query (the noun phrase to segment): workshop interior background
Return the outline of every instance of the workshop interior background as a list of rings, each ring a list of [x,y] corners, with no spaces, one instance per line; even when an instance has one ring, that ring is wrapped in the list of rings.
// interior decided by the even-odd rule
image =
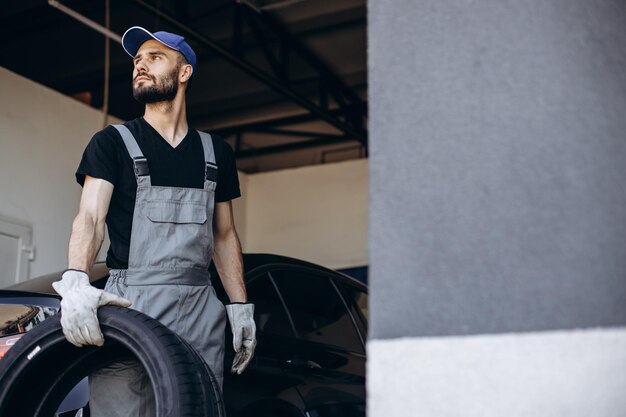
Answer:
[[[104,125],[141,116],[143,107],[131,97],[131,61],[118,42],[125,29],[138,24],[152,30],[167,30],[183,34],[198,54],[198,69],[187,101],[190,126],[223,136],[235,151],[243,197],[235,201],[236,226],[245,252],[266,252],[298,257],[336,269],[344,269],[363,281],[367,276],[367,131],[366,0],[330,1],[265,0],[237,2],[229,0],[181,1],[64,0],[60,1],[26,0],[4,4],[0,12],[4,39],[0,61],[0,137],[2,149],[0,156],[0,261],[16,274],[4,278],[3,285],[65,268],[68,234],[81,190],[73,176],[86,142]],[[111,35],[108,47],[104,33]]]

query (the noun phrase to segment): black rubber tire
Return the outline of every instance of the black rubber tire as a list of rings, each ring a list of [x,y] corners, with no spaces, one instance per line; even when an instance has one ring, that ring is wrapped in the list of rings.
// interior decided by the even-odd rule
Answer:
[[[191,352],[195,359],[195,363],[198,369],[199,375],[203,382],[199,386],[205,391],[212,391],[210,392],[202,392],[206,398],[215,398],[217,402],[214,406],[215,413],[214,417],[226,417],[223,401],[223,395],[218,382],[214,374],[206,362],[190,344],[180,337],[179,339],[187,348]]]
[[[51,417],[68,391],[79,381],[94,370],[116,360],[134,358],[142,364],[150,379],[154,390],[157,413],[155,417],[223,417],[223,403],[217,387],[207,389],[205,384],[215,381],[209,368],[198,364],[199,356],[172,332],[157,321],[133,309],[105,306],[98,309],[98,317],[105,340],[103,347],[87,346],[78,348],[67,342],[62,333],[59,315],[51,317],[28,332],[11,348],[0,362],[0,417]]]

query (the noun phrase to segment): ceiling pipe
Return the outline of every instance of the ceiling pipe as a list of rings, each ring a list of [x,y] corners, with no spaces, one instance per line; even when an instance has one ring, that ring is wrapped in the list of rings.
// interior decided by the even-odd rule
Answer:
[[[115,41],[120,44],[123,42],[121,36],[113,32],[105,27],[90,19],[84,16],[62,4],[56,0],[48,0],[48,4],[53,7],[63,12],[100,33],[109,38]]]

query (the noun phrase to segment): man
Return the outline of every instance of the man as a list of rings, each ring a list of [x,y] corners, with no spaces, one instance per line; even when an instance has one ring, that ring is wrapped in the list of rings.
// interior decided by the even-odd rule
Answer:
[[[207,362],[221,383],[223,363],[225,315],[230,321],[236,354],[231,371],[241,374],[251,360],[256,343],[253,317],[254,305],[247,303],[240,244],[233,221],[231,200],[240,196],[234,157],[231,149],[219,138],[190,129],[187,124],[185,97],[196,68],[196,55],[183,37],[167,32],[151,33],[140,27],[131,27],[122,38],[123,47],[133,58],[134,67],[132,84],[134,98],[145,105],[144,116],[121,125],[110,126],[95,134],[85,151],[76,175],[83,188],[79,210],[73,224],[69,247],[69,265],[61,280],[52,285],[61,296],[62,326],[67,340],[76,346],[105,344],[96,316],[97,308],[103,305],[131,306],[157,319],[190,343]],[[154,416],[149,380],[137,363],[123,362],[95,373],[90,380],[91,416]],[[105,222],[108,228],[111,244],[107,256],[110,277],[104,292],[89,285],[88,274],[103,240]],[[212,258],[231,303],[226,306],[226,315],[210,284],[208,268]]]

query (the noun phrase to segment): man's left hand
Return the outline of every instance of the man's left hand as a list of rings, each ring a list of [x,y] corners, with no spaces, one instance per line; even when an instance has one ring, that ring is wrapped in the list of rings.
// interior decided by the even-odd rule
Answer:
[[[231,373],[241,374],[246,368],[253,356],[256,345],[256,326],[254,320],[254,304],[250,303],[234,303],[225,305],[233,336],[233,344],[236,354],[231,369]]]

